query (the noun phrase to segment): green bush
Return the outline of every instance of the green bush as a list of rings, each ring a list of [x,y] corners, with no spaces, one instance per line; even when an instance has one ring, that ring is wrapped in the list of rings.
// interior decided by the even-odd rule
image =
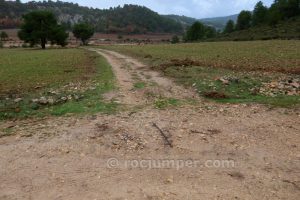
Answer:
[[[181,42],[180,41],[179,37],[176,35],[175,34],[172,38],[171,43],[174,44]]]

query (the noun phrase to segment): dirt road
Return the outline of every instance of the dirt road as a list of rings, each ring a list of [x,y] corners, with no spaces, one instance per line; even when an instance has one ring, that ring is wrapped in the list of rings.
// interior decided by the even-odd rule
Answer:
[[[118,91],[106,94],[105,99],[118,101],[125,106],[118,114],[80,117],[61,117],[27,121],[1,122],[0,129],[11,126],[14,135],[0,138],[0,199],[76,199],[80,200],[91,199],[121,199],[179,199],[287,199],[297,199],[300,195],[300,136],[300,110],[273,109],[260,105],[247,105],[217,104],[200,99],[192,90],[176,86],[173,82],[134,59],[111,51],[90,49],[98,52],[111,63],[118,83]],[[170,98],[177,99],[182,103],[163,109],[155,109],[155,102]]]

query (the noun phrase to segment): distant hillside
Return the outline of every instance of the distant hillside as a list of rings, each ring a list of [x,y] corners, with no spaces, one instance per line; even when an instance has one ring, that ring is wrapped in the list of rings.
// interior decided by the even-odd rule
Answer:
[[[209,18],[200,19],[200,21],[207,25],[215,27],[218,30],[223,30],[225,28],[226,24],[229,20],[233,20],[235,23],[237,20],[238,14],[234,15],[232,15],[223,17]]]
[[[87,22],[93,24],[97,32],[114,33],[168,33],[179,33],[183,32],[183,28],[182,24],[167,17],[162,16],[155,12],[145,7],[133,5],[126,5],[123,7],[119,7],[101,10],[102,9],[96,9],[80,6],[77,4],[58,1],[57,2],[51,1],[35,2],[21,3],[13,1],[8,1],[0,0],[0,28],[17,28],[20,24],[22,15],[33,10],[49,10],[55,13],[61,23],[68,28],[71,28],[75,23],[82,22]]]
[[[214,27],[218,30],[222,30],[225,28],[226,24],[229,20],[233,20],[235,23],[237,20],[237,16],[239,15],[233,15],[222,17],[210,18],[198,19],[184,16],[174,15],[164,15],[167,17],[181,23],[182,24],[186,26],[191,26],[194,22],[199,21],[200,21],[206,25]]]
[[[177,22],[178,22],[186,26],[190,26],[191,25],[195,22],[198,21],[197,19],[189,17],[176,15],[164,15],[164,16],[174,20]]]

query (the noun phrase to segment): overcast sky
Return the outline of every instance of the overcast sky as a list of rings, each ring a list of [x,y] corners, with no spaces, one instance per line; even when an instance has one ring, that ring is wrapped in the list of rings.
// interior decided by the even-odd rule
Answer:
[[[259,0],[66,0],[69,2],[73,2],[82,5],[91,7],[104,8],[114,7],[120,5],[128,4],[132,4],[143,5],[161,14],[172,14],[183,15],[196,18],[203,18],[212,17],[225,16],[238,13],[242,10],[253,10],[254,6]],[[262,0],[265,5],[269,6],[274,0]],[[20,0],[23,2],[28,2],[28,0]]]

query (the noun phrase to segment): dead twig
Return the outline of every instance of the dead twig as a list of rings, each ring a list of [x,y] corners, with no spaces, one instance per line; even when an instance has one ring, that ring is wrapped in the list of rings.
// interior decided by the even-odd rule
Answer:
[[[153,126],[157,128],[161,134],[166,144],[170,146],[172,148],[173,148],[173,144],[172,143],[169,139],[169,138],[157,124],[153,122]]]
[[[300,187],[298,186],[299,185],[294,182],[289,180],[282,180],[283,182],[291,184],[297,189],[300,190]]]

